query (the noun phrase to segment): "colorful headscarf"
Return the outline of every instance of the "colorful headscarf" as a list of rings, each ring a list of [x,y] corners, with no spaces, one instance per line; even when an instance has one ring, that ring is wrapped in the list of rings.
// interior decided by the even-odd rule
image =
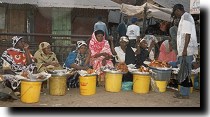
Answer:
[[[24,39],[22,37],[14,36],[12,39],[13,43],[12,41],[12,44],[14,48],[16,44],[17,44],[19,40]]]
[[[97,41],[95,34],[95,31],[92,35],[92,37],[90,41],[89,47],[91,51],[91,55],[92,54],[91,56],[96,54],[96,53],[100,53],[103,48],[104,48],[106,40],[105,42],[105,36],[103,36],[103,40],[101,42]]]
[[[82,45],[86,45],[87,46],[86,42],[84,41],[77,41],[77,49],[81,47]]]
[[[48,47],[50,44],[47,42],[41,42],[39,45],[39,50],[41,50]]]
[[[120,41],[130,42],[129,41],[129,40],[126,36],[122,36],[120,39]]]

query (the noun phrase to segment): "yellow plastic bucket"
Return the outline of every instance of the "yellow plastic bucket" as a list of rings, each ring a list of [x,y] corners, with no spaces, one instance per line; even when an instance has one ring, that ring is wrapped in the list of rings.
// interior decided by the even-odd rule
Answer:
[[[159,90],[159,92],[165,92],[166,91],[167,81],[155,81],[157,86]]]
[[[194,75],[191,75],[192,84],[194,87]],[[193,87],[190,87],[190,93],[193,93]],[[178,85],[178,91],[180,91],[180,85]]]
[[[52,76],[49,80],[49,85],[50,95],[59,96],[65,95],[66,93],[67,87],[66,83],[67,81],[67,77],[66,76],[62,76],[52,75]]]
[[[40,95],[41,86],[42,82],[35,82],[25,81],[21,81],[21,101],[25,103],[35,103],[39,101]]]
[[[111,92],[120,92],[122,84],[122,78],[123,74],[115,73],[106,73],[105,78],[105,90]]]
[[[150,82],[150,75],[145,75],[133,74],[133,92],[138,93],[148,93],[149,92]]]
[[[96,93],[96,76],[86,76],[82,77],[84,76],[79,76],[80,90],[80,94],[83,95],[92,95]]]

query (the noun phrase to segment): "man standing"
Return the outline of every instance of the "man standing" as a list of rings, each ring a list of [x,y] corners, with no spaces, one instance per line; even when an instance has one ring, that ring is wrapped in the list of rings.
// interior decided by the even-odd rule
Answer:
[[[129,45],[134,48],[136,48],[136,42],[139,42],[140,38],[140,28],[137,24],[137,21],[138,19],[134,17],[134,18],[131,19],[131,22],[132,24],[128,26],[126,34],[128,36],[129,40]]]
[[[178,18],[180,18],[180,21],[178,26],[177,37],[177,43],[178,59],[181,65],[182,63],[182,59],[186,59],[186,62],[188,66],[189,74],[190,76],[192,66],[193,56],[194,54],[198,54],[198,50],[196,33],[194,20],[190,13],[185,12],[183,5],[179,4],[176,4],[175,6],[174,4],[172,16],[174,17],[175,16]],[[188,77],[181,81],[180,92],[176,93],[175,94],[175,98],[183,99],[187,99],[189,98],[190,90],[191,85],[192,87],[192,82]]]
[[[117,30],[119,36],[118,37],[119,40],[122,36],[126,36],[127,28],[127,18],[125,15],[123,18],[123,21],[118,25]],[[118,40],[118,42],[119,42],[119,41]]]
[[[94,31],[99,30],[101,30],[105,32],[105,39],[108,39],[108,30],[106,25],[103,21],[102,23],[102,18],[100,15],[98,18],[98,23],[97,21],[94,25]]]

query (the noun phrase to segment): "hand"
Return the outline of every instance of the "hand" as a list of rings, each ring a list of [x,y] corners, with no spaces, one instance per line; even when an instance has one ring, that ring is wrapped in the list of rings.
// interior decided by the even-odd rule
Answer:
[[[24,43],[23,46],[24,49],[28,49],[29,45],[30,44]]]
[[[113,39],[113,36],[109,36],[109,39],[112,43]]]
[[[80,69],[84,70],[88,70],[90,68],[87,66],[85,66]]]
[[[187,49],[184,49],[182,53],[182,56],[187,56]]]
[[[156,44],[155,40],[152,40],[151,45],[155,46],[154,45]]]
[[[102,62],[102,66],[105,66],[106,64],[106,59],[103,59]]]
[[[50,64],[56,67],[60,66],[59,65],[59,63],[55,61],[52,61]]]
[[[101,56],[107,57],[108,55],[108,54],[104,52],[105,53],[101,53]]]

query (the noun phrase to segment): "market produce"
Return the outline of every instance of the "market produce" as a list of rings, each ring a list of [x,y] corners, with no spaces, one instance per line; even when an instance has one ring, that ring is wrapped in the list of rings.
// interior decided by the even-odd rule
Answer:
[[[22,76],[29,79],[29,75],[28,71],[24,71],[21,73],[21,77]]]
[[[124,63],[118,63],[116,66],[117,70],[120,70],[122,72],[128,72],[128,68],[126,64]]]
[[[144,66],[140,66],[139,70],[138,68],[139,72],[149,72],[149,69],[148,68]]]
[[[95,72],[95,70],[93,69],[88,69],[87,72],[89,74],[91,74]]]
[[[158,68],[156,67],[161,68],[169,68],[170,66],[168,63],[163,61],[163,62],[158,60],[155,60],[151,61],[152,62],[148,65],[151,67],[153,67]]]

